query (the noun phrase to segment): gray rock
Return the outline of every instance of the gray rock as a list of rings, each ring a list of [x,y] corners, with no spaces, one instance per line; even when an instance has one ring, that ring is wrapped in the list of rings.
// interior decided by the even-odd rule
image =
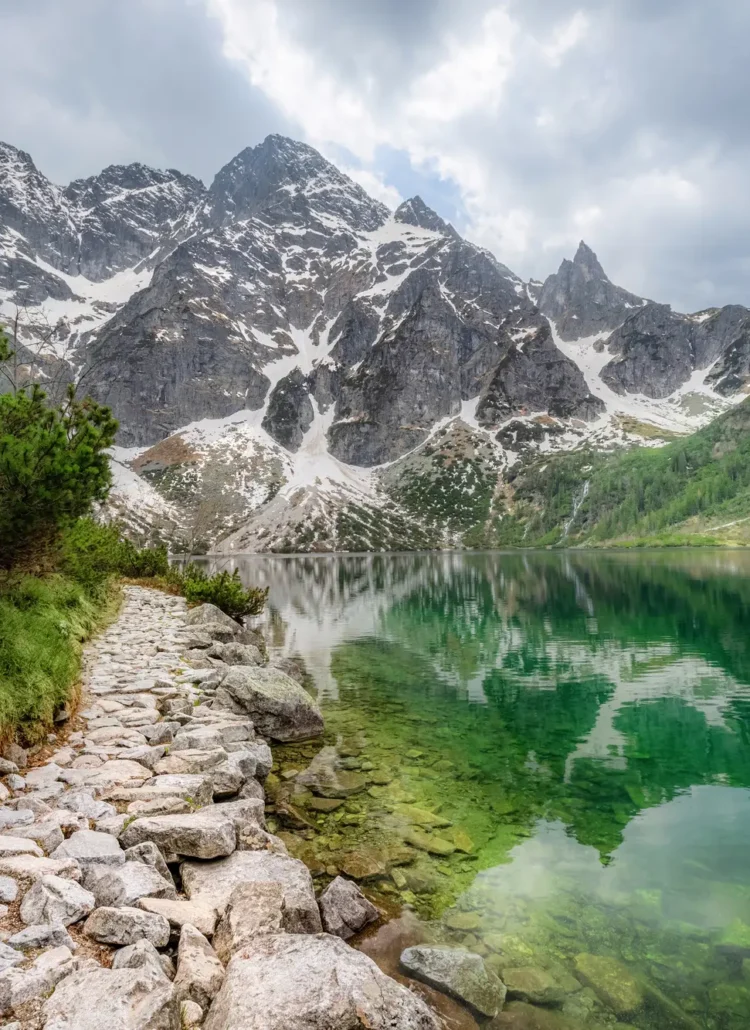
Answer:
[[[109,834],[90,830],[81,830],[74,833],[66,840],[56,848],[51,857],[55,859],[71,858],[78,862],[82,868],[95,864],[120,865],[125,862],[125,856],[116,838]]]
[[[228,967],[226,977],[206,1019],[205,1030],[226,1030],[231,1027],[247,1030],[360,1030],[364,1025],[373,1030],[438,1030],[438,1020],[417,996],[382,973],[371,959],[351,948],[338,938],[327,935],[302,936],[283,934],[259,937],[233,958]]]
[[[0,902],[8,904],[14,902],[18,893],[18,884],[12,877],[6,876],[0,876]]]
[[[174,979],[174,971],[171,960],[166,956],[161,955],[150,941],[142,939],[133,944],[122,948],[115,952],[112,963],[112,969],[146,969],[168,980]]]
[[[357,885],[351,881],[338,876],[325,888],[319,899],[319,904],[323,926],[326,932],[333,934],[345,940],[362,930],[367,925],[377,919],[379,915],[378,909],[366,899]]]
[[[224,968],[205,936],[190,924],[184,924],[181,931],[178,949],[177,971],[174,982],[175,993],[179,1001],[191,1000],[206,1010],[220,988],[224,978]]]
[[[223,916],[214,934],[213,945],[221,961],[227,964],[233,956],[256,937],[263,934],[276,934],[284,932],[284,915],[283,910],[284,892],[281,883],[275,882],[240,883],[232,890]]]
[[[34,812],[26,808],[21,808],[17,810],[4,807],[0,809],[0,829],[5,830],[13,827],[28,826],[34,822]]]
[[[0,835],[0,859],[3,859],[24,854],[39,857],[43,857],[43,851],[33,840],[9,835]]]
[[[115,868],[103,867],[97,872],[96,866],[91,868],[85,882],[95,896],[97,906],[119,907],[124,906],[134,906],[142,897],[176,898],[176,892],[172,879],[166,880],[154,867],[138,862],[127,862],[121,866]]]
[[[58,807],[83,815],[88,819],[96,820],[117,814],[116,808],[112,805],[94,798],[90,793],[82,791],[70,791],[59,798]]]
[[[67,932],[64,925],[60,922],[51,924],[39,924],[31,925],[9,937],[7,943],[12,947],[19,950],[25,950],[63,946],[63,945],[75,951],[76,946],[72,939]]]
[[[145,841],[128,848],[125,852],[126,862],[137,862],[145,864],[152,867],[168,882],[173,883],[172,875],[159,848],[151,841]]]
[[[25,960],[21,951],[15,949],[4,943],[0,942],[0,972],[4,972],[7,969],[17,965]]]
[[[79,921],[91,913],[96,903],[94,895],[75,882],[58,876],[48,875],[37,880],[25,895],[20,907],[20,916],[25,925],[59,923],[66,926]]]
[[[60,825],[55,818],[42,820],[29,826],[17,826],[10,830],[2,831],[2,835],[11,834],[34,841],[41,847],[43,851],[48,853],[52,851],[63,842],[64,838]]]
[[[148,840],[153,841],[162,851],[195,858],[210,859],[231,854],[236,849],[236,830],[233,822],[228,817],[219,817],[209,810],[200,810],[193,813],[138,818],[126,828],[120,838],[124,847],[128,848]]]
[[[81,880],[81,868],[77,861],[67,858],[56,859],[48,858],[41,858],[31,855],[17,855],[0,860],[0,875],[5,875],[22,879],[34,881],[45,875],[55,875],[74,880]]]
[[[28,763],[28,752],[17,744],[12,742],[5,749],[3,754],[5,759],[12,762],[20,769],[25,769]]]
[[[84,969],[64,979],[44,1005],[44,1030],[178,1030],[178,1009],[172,985],[153,969],[99,969]]]
[[[217,690],[213,709],[225,709],[249,716],[260,733],[279,741],[301,740],[320,735],[323,731],[323,720],[319,709],[309,694],[297,683],[283,673],[273,669],[236,666],[230,669]]]
[[[401,965],[407,974],[458,999],[483,1016],[494,1017],[502,1009],[506,994],[505,984],[494,974],[487,970],[481,957],[474,953],[455,948],[420,945],[408,948],[401,955]]]
[[[227,858],[211,863],[184,862],[181,868],[183,888],[190,900],[210,906],[223,914],[234,890],[239,884],[275,883],[281,886],[283,897],[283,928],[290,933],[318,933],[322,928],[318,907],[315,898],[310,873],[302,862],[288,856],[267,851],[238,851]]]
[[[208,656],[216,658],[228,665],[243,665],[254,666],[263,665],[264,661],[261,652],[256,646],[233,641],[229,643],[222,643],[214,642],[207,651]]]
[[[239,634],[243,627],[215,605],[209,603],[205,603],[189,610],[185,616],[185,622],[188,626],[197,627],[207,624],[218,624],[231,631],[235,634]]]
[[[138,907],[146,911],[160,915],[167,919],[172,930],[179,932],[185,924],[190,924],[206,936],[211,936],[214,932],[217,920],[217,910],[209,904],[203,904],[198,901],[194,902],[180,899],[174,900],[145,897],[138,902]]]
[[[96,909],[88,918],[83,928],[86,935],[101,943],[122,946],[133,944],[142,939],[148,940],[156,947],[164,947],[168,944],[170,935],[169,924],[163,916],[138,909],[129,907],[116,908],[112,907],[102,907]]]

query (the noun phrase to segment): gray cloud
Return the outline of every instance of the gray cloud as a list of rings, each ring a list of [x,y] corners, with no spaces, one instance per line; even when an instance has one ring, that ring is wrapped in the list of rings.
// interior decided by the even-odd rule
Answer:
[[[288,72],[272,82],[222,55],[222,25],[214,15],[219,0],[70,0],[9,1],[0,15],[4,49],[3,89],[0,93],[0,136],[30,151],[42,169],[59,181],[93,172],[106,163],[134,160],[179,167],[207,179],[234,153],[273,130],[353,152],[373,172],[389,171],[402,193],[410,184],[399,179],[397,161],[380,168],[378,153],[402,151],[422,160],[420,174],[450,178],[460,199],[459,227],[523,275],[545,276],[583,235],[598,252],[611,277],[629,288],[688,310],[727,301],[750,303],[750,106],[746,101],[750,52],[750,6],[731,0],[549,0],[351,0],[276,0],[275,35],[310,60],[313,69],[295,92],[286,89],[298,63],[292,54]],[[515,25],[509,68],[499,71],[496,92],[472,57],[471,44],[483,41],[488,12],[506,7]],[[321,120],[321,96],[333,103],[344,93],[366,112],[359,149],[356,116],[339,131],[337,115]],[[465,68],[441,97],[446,62],[463,48],[468,47]],[[441,120],[441,106],[474,89],[484,99]],[[245,11],[268,10],[268,0],[234,0]],[[330,79],[327,94],[304,89]],[[430,89],[439,101],[421,116]],[[409,108],[416,94],[423,106]]]
[[[294,133],[300,129],[288,123],[260,91],[251,89],[236,69],[222,57],[219,27],[207,17],[202,5],[174,0],[36,0],[10,0],[0,7],[0,36],[3,40],[3,87],[0,91],[0,137],[30,152],[41,169],[58,183],[93,174],[108,164],[135,161],[179,168],[209,181],[220,167],[246,145],[257,142],[270,132]]]

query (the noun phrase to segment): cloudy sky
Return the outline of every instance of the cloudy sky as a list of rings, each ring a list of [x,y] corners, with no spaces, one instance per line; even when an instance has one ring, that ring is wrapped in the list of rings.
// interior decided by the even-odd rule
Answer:
[[[41,169],[58,183],[95,173],[107,164],[136,161],[188,171],[208,181],[238,151],[274,131],[308,141],[391,206],[417,192],[465,235],[488,248],[522,276],[544,278],[584,238],[596,250],[613,281],[684,311],[727,302],[750,302],[750,4],[733,0],[377,0],[1,0],[0,37],[3,41],[0,137],[30,152]]]

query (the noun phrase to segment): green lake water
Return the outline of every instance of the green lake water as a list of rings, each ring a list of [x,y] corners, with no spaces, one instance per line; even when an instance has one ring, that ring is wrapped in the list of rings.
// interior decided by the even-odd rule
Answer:
[[[275,653],[301,659],[326,717],[326,741],[357,791],[328,813],[316,810],[313,795],[294,781],[320,748],[320,742],[278,748],[268,791],[280,807],[275,826],[322,884],[339,870],[354,876],[392,918],[356,943],[392,972],[401,947],[421,939],[458,944],[480,953],[494,970],[532,966],[549,974],[563,993],[549,1023],[508,1023],[551,1030],[619,1025],[654,1030],[684,1027],[744,1030],[750,1026],[750,555],[738,551],[625,554],[473,554],[322,557],[241,557],[233,560],[247,582],[270,586],[267,622]],[[445,1011],[448,1026],[477,1025],[456,1008]]]

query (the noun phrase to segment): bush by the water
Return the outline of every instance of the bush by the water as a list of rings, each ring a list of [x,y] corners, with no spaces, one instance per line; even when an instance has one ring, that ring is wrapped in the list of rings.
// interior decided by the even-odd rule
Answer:
[[[115,525],[102,525],[91,519],[81,519],[63,535],[61,567],[64,572],[90,589],[96,589],[110,577],[114,575],[136,580],[153,580],[154,584],[183,595],[190,605],[210,602],[235,619],[261,613],[267,596],[267,590],[244,587],[236,570],[231,574],[225,570],[209,576],[204,569],[192,562],[181,568],[170,565],[165,546],[140,549],[123,537]]]
[[[184,596],[189,604],[212,603],[233,618],[238,619],[246,615],[255,615],[262,612],[269,589],[245,588],[240,579],[238,571],[234,570],[232,574],[225,570],[209,576],[197,565],[190,563],[181,573]]]

